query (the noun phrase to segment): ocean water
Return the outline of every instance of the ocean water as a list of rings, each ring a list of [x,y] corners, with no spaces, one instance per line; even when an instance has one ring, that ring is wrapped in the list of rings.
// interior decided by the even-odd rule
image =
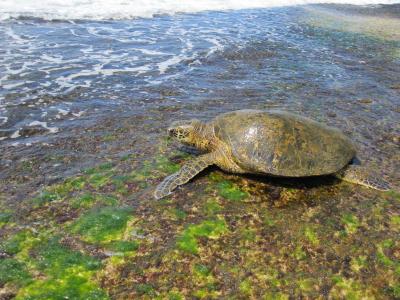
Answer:
[[[162,116],[162,121],[152,123],[158,131],[158,137],[163,135],[162,129],[173,119],[183,117],[195,117],[206,119],[228,110],[246,108],[278,108],[302,113],[353,133],[361,147],[377,148],[371,140],[379,140],[383,132],[389,135],[390,143],[397,143],[398,129],[393,122],[398,119],[398,80],[399,69],[398,6],[391,1],[356,1],[350,4],[306,5],[316,1],[254,1],[247,5],[239,1],[116,1],[100,0],[63,2],[59,1],[7,1],[0,4],[0,144],[3,154],[3,166],[10,167],[22,157],[44,151],[36,149],[62,138],[76,138],[75,128],[83,131],[90,126],[100,128],[105,117],[118,120],[114,115],[152,119]],[[378,26],[375,31],[364,24],[377,24],[389,22],[390,31]],[[143,122],[136,125],[136,133],[144,133]],[[361,103],[363,99],[371,102],[366,111]],[[161,110],[157,117],[151,117],[152,111]],[[360,120],[366,124],[354,130]],[[118,126],[116,121],[108,129]]]

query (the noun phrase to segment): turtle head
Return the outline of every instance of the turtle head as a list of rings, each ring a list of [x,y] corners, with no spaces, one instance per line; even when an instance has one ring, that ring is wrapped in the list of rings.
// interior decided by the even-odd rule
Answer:
[[[198,147],[200,136],[202,126],[202,122],[196,119],[191,119],[193,120],[188,120],[176,121],[172,123],[168,129],[169,136],[174,138],[180,142],[186,145],[191,146]]]

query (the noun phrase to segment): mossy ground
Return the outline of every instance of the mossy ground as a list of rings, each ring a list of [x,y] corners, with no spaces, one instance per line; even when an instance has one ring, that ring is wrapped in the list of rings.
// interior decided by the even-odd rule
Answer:
[[[44,188],[31,200],[23,216],[8,210],[0,215],[2,230],[0,273],[1,297],[22,299],[289,299],[328,297],[335,299],[392,299],[400,297],[400,284],[399,221],[400,195],[394,192],[380,193],[371,191],[341,183],[331,186],[296,186],[284,187],[239,176],[227,175],[215,169],[175,192],[171,197],[156,202],[152,197],[153,187],[165,176],[176,171],[188,156],[175,151],[169,155],[143,159],[130,155],[124,157],[119,161],[106,162],[88,170],[83,170],[81,174]]]

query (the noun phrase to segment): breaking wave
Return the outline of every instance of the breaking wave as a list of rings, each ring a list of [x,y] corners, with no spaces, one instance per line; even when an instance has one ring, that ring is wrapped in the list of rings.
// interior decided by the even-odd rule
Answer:
[[[3,0],[0,4],[0,20],[20,18],[38,18],[48,20],[97,20],[120,19],[129,19],[139,17],[151,17],[158,14],[191,13],[210,10],[215,11],[238,9],[265,8],[270,7],[300,5],[319,3],[330,3],[359,5],[378,4],[390,4],[399,3],[399,1],[387,0],[332,0],[328,1],[314,0],[255,0],[251,1],[233,0],[187,0],[183,1],[171,0],[71,0],[67,1],[63,0]]]

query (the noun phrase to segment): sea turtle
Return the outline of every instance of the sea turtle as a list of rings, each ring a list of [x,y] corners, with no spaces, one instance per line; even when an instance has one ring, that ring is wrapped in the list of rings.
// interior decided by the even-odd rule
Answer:
[[[294,177],[305,177],[331,174],[343,180],[379,190],[388,190],[389,186],[386,182],[379,178],[368,175],[368,168],[351,163],[356,154],[355,146],[342,132],[335,128],[319,123],[308,118],[287,112],[279,111],[239,110],[219,115],[211,121],[206,123],[196,120],[174,122],[168,130],[169,135],[176,138],[181,143],[196,148],[205,153],[188,162],[177,172],[165,178],[157,187],[154,194],[155,198],[159,199],[168,195],[178,186],[184,184],[208,166],[216,165],[225,171],[233,173],[241,173],[262,174],[271,176]]]

